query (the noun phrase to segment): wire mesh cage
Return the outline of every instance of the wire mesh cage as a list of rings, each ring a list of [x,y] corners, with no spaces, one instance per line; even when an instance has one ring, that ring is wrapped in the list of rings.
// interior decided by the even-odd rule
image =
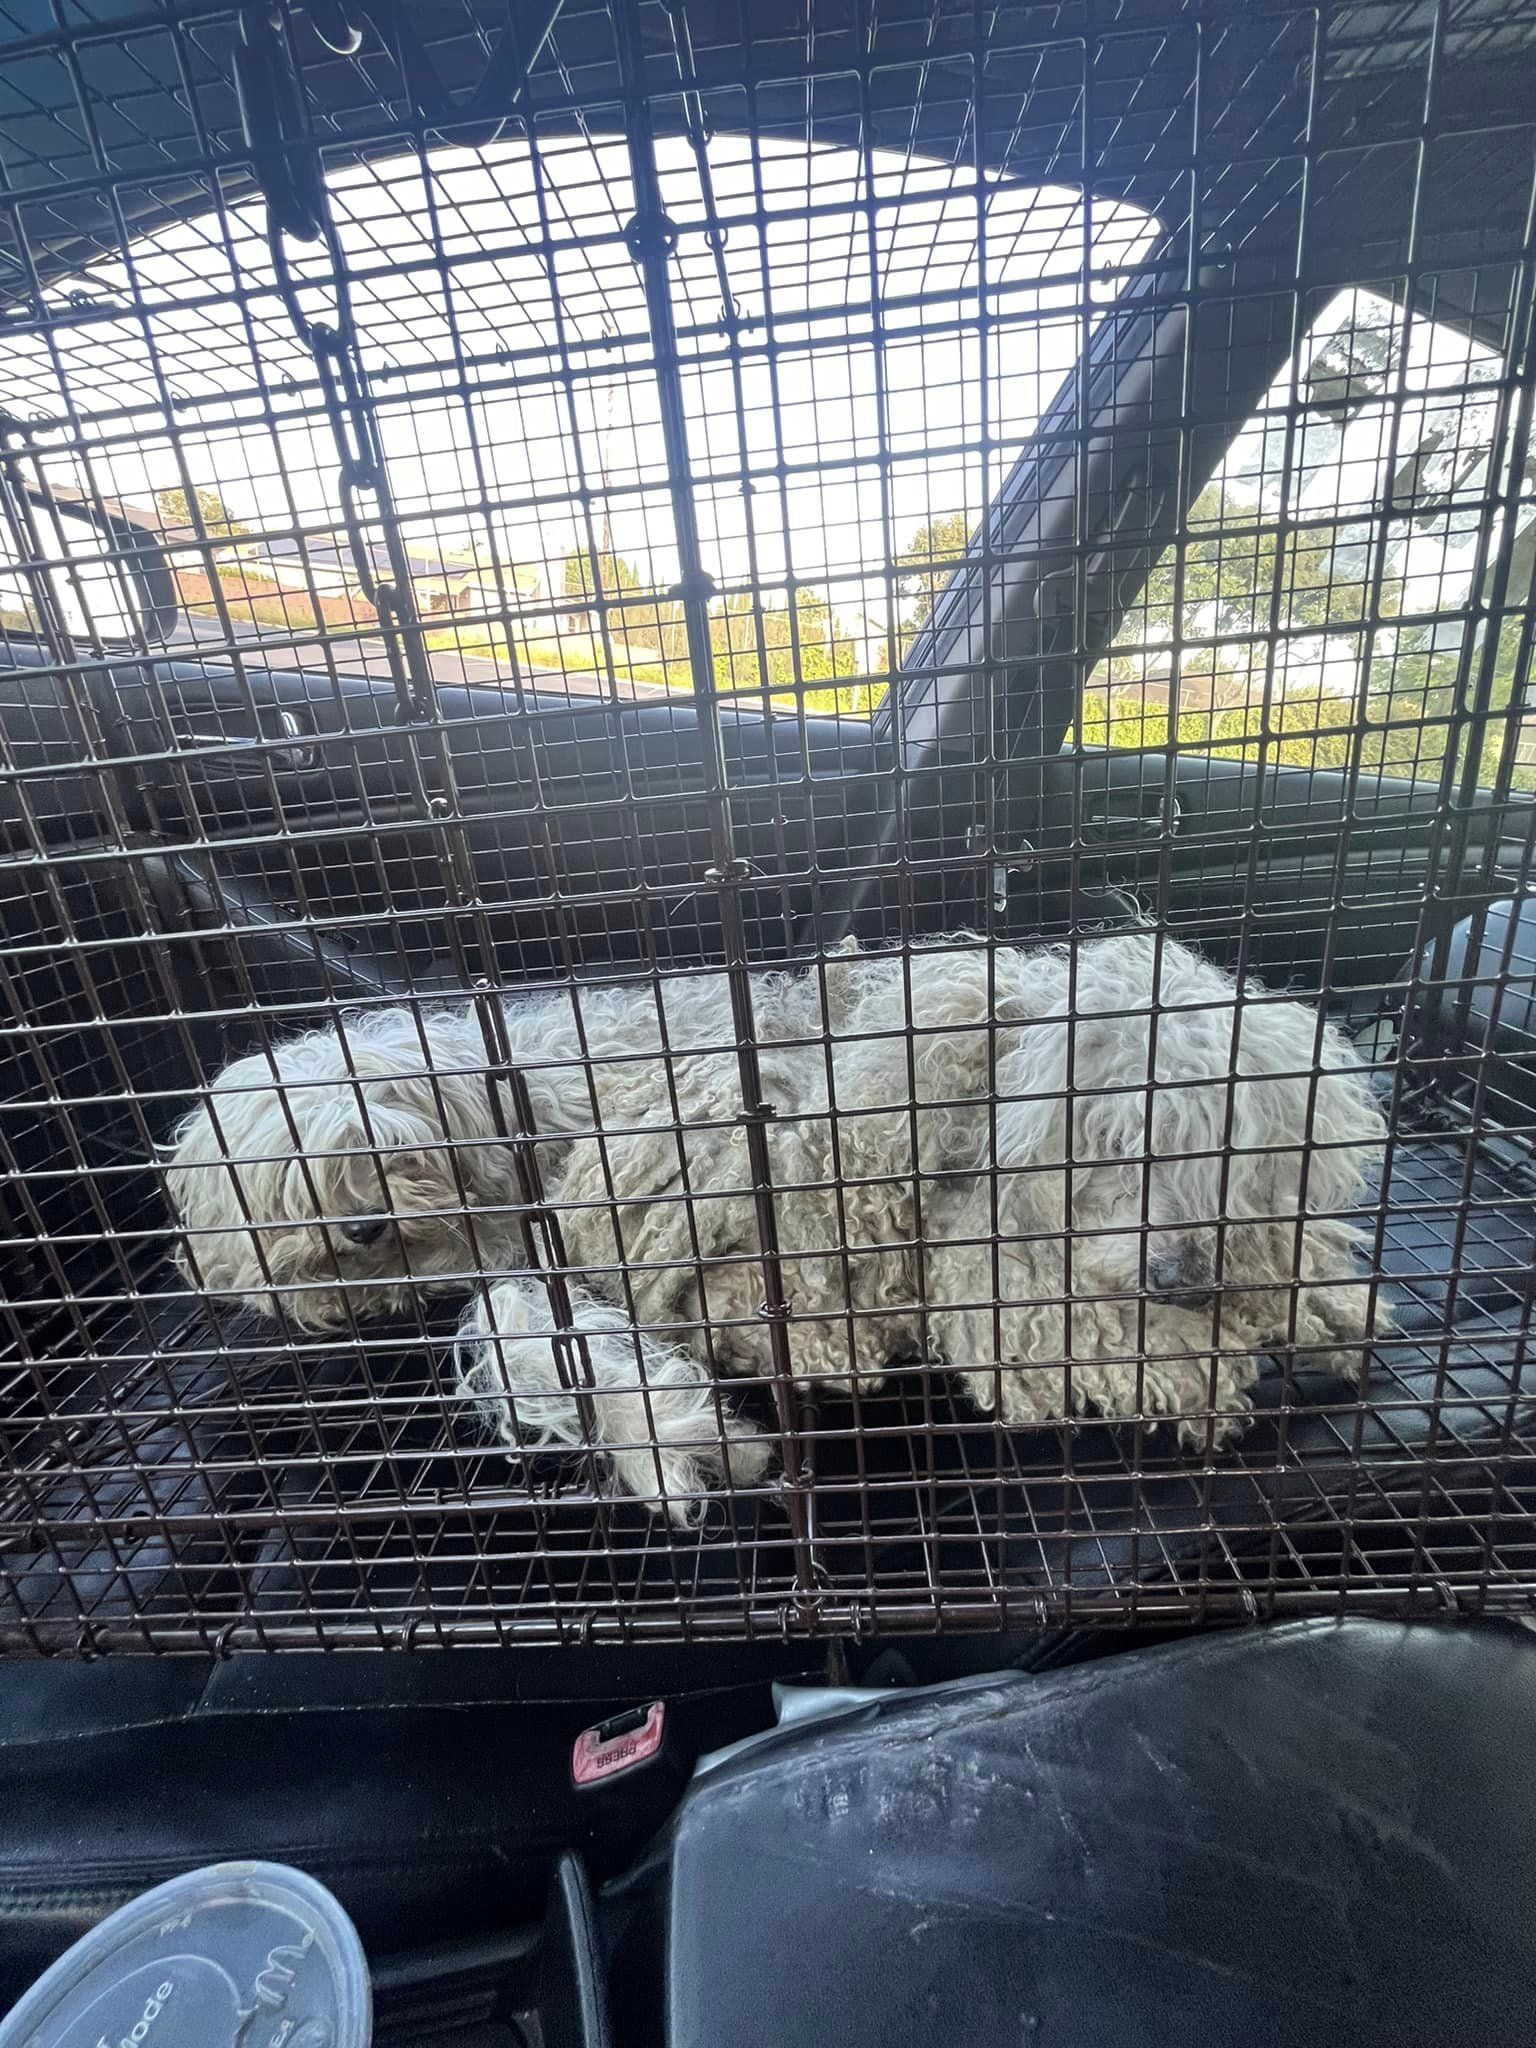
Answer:
[[[1536,1591],[1536,1394],[1526,1362],[1534,1227],[1531,625],[1536,9],[1528,0],[979,5],[970,0],[311,0],[308,7],[59,0],[46,23],[0,4],[0,871],[2,1643],[23,1652],[828,1635],[1406,1608],[1523,1609]]]

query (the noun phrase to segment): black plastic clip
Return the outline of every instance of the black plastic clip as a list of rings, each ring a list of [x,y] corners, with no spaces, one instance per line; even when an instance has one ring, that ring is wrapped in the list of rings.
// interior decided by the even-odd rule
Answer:
[[[299,84],[288,51],[279,8],[265,4],[247,9],[242,18],[242,40],[234,52],[233,75],[245,144],[274,229],[304,243],[319,240],[324,234],[326,201],[318,151],[305,130]]]
[[[669,257],[676,249],[681,232],[676,223],[663,212],[655,211],[633,215],[623,230],[625,243],[634,259],[639,262],[655,249]]]

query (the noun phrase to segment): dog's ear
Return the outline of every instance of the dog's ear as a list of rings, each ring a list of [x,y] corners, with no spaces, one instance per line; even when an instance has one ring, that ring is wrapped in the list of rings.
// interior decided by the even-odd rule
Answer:
[[[404,1216],[424,1211],[453,1211],[463,1207],[466,1195],[475,1199],[470,1149],[439,1145],[431,1148],[402,1150],[382,1155],[380,1162],[394,1213]]]
[[[408,1148],[384,1155],[381,1161],[394,1213],[401,1216],[430,1211],[458,1212],[466,1206],[507,1208],[518,1200],[518,1183],[509,1146],[481,1141],[470,1143],[442,1143],[426,1148]]]
[[[170,1212],[183,1235],[173,1238],[169,1247],[174,1263],[191,1286],[218,1288],[237,1270],[249,1244],[249,1234],[243,1227],[249,1203],[259,1202],[265,1190],[258,1184],[262,1167],[230,1166],[231,1157],[239,1155],[253,1116],[253,1096],[242,1092],[223,1097],[214,1092],[185,1116],[176,1128],[164,1172],[164,1187]]]
[[[227,1096],[213,1089],[178,1123],[168,1147],[163,1177],[169,1204],[180,1222],[195,1228],[227,1227],[235,1195],[227,1160],[239,1154],[246,1125],[251,1122],[253,1097],[246,1091],[257,1079],[245,1071],[253,1064],[247,1059],[226,1070],[235,1086]]]

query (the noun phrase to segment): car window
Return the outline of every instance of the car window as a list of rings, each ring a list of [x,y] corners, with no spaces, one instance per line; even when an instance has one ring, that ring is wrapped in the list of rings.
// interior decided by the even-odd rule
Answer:
[[[1102,312],[1143,257],[1152,225],[1137,209],[999,181],[909,157],[717,134],[702,153],[682,139],[660,144],[664,207],[678,234],[671,270],[688,411],[693,499],[715,593],[710,610],[714,683],[734,702],[863,716],[882,699],[895,661]],[[624,234],[634,209],[625,144],[568,137],[402,157],[334,172],[329,181],[413,590],[438,678],[639,699],[691,693],[657,391],[641,279]],[[347,531],[321,391],[275,288],[261,209],[254,204],[168,226],[59,293],[75,324],[0,347],[9,402],[32,418],[42,473],[154,514],[173,557],[188,638],[206,649],[261,643],[275,663],[384,667],[371,586],[398,573],[378,522]],[[325,316],[324,258],[296,254],[301,302]]]
[[[51,501],[38,489],[35,496],[7,493],[8,516],[0,519],[0,662],[10,659],[10,643],[44,642],[65,659],[98,646],[108,647],[134,641],[142,621],[120,541],[116,548],[83,516],[80,504]],[[71,644],[61,649],[57,636],[62,636]]]
[[[1448,323],[1414,316],[1369,291],[1350,290],[1331,298],[1210,481],[1189,506],[1184,538],[1165,551],[1086,690],[1077,735],[1085,745],[1192,751],[1237,760],[1439,779],[1458,695],[1470,702],[1484,628],[1474,604],[1503,540],[1505,515],[1490,502],[1503,486],[1497,436],[1502,358]],[[1519,620],[1536,558],[1536,462],[1528,464],[1514,509],[1506,618],[1493,622],[1499,636],[1489,717],[1466,728],[1480,782],[1495,781],[1519,652]],[[1506,763],[1514,788],[1536,789],[1536,725]]]

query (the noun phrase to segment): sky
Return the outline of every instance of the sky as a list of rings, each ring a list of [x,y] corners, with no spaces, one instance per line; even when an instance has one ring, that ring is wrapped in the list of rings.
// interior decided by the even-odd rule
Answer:
[[[823,594],[868,642],[897,626],[889,565],[928,521],[962,511],[973,524],[1083,347],[1088,330],[1151,247],[1148,217],[1053,188],[1026,188],[907,158],[724,134],[699,157],[684,138],[659,144],[664,206],[678,230],[673,276],[692,484],[706,569],[723,589],[797,582]],[[610,540],[650,589],[668,590],[679,574],[659,401],[640,275],[622,234],[634,208],[625,144],[571,138],[404,156],[332,174],[329,185],[397,509],[413,547],[536,569],[549,596],[566,553]],[[334,537],[340,517],[335,446],[316,406],[313,371],[275,291],[259,203],[175,224],[74,283],[139,309],[122,319],[66,330],[60,343],[12,336],[1,349],[9,405],[76,424],[92,478],[66,448],[46,459],[52,477],[142,505],[188,477],[254,531]],[[1403,330],[1388,302],[1357,291],[1334,299],[1229,455],[1222,479],[1231,499],[1301,518],[1363,514],[1380,501],[1391,467],[1450,421],[1444,469],[1492,410],[1465,392],[1498,376],[1499,358],[1446,327],[1415,319],[1392,388],[1348,418],[1308,417],[1290,437],[1290,482],[1281,492],[1287,417],[1316,357],[1348,329]],[[1393,533],[1393,559],[1411,609],[1464,601],[1477,516],[1454,513]],[[1294,646],[1290,665],[1343,690],[1355,687],[1355,640]],[[302,288],[306,309],[324,318],[331,292],[322,281]],[[300,253],[298,275],[323,281],[325,257]],[[1464,500],[1487,488],[1475,470],[1459,483]]]
[[[1366,607],[1373,552],[1384,538],[1382,590],[1404,616],[1460,611],[1469,596],[1483,497],[1490,488],[1488,457],[1494,432],[1500,356],[1444,322],[1405,317],[1399,305],[1357,288],[1340,293],[1325,305],[1301,345],[1298,362],[1279,373],[1261,409],[1232,445],[1219,477],[1229,503],[1253,503],[1264,516],[1314,523],[1320,541],[1341,543],[1330,574],[1341,591],[1336,614],[1344,621]],[[1355,340],[1386,362],[1379,390],[1342,409],[1295,410],[1317,379],[1328,389],[1326,370]],[[1306,680],[1352,694],[1358,682],[1360,636],[1347,630],[1294,644],[1290,668],[1311,671]],[[1400,507],[1410,495],[1417,515],[1381,519],[1390,494]],[[1453,649],[1460,637],[1460,620],[1446,620],[1442,645]]]
[[[1086,332],[1146,251],[1153,224],[1128,207],[1084,207],[1070,192],[1015,187],[897,156],[719,136],[707,147],[707,179],[685,139],[660,144],[664,207],[679,227],[672,302],[681,337],[691,471],[707,569],[723,587],[796,578],[866,611],[889,589],[880,570],[931,517],[979,512],[1080,351]],[[625,144],[573,141],[432,152],[333,174],[331,191],[397,506],[413,541],[540,565],[547,591],[566,552],[599,538],[605,511],[615,549],[661,590],[678,576],[665,456],[640,277],[621,233],[633,210]],[[313,409],[312,375],[275,294],[258,205],[171,226],[83,282],[147,312],[75,332],[60,363],[40,340],[6,343],[6,382],[25,408],[79,420],[100,490],[138,504],[182,481],[218,489],[232,515],[257,530],[330,531],[339,517],[334,451]],[[727,299],[740,326],[735,349],[722,322]],[[700,231],[714,221],[726,230],[719,248]],[[305,305],[323,315],[328,294],[314,290]]]

